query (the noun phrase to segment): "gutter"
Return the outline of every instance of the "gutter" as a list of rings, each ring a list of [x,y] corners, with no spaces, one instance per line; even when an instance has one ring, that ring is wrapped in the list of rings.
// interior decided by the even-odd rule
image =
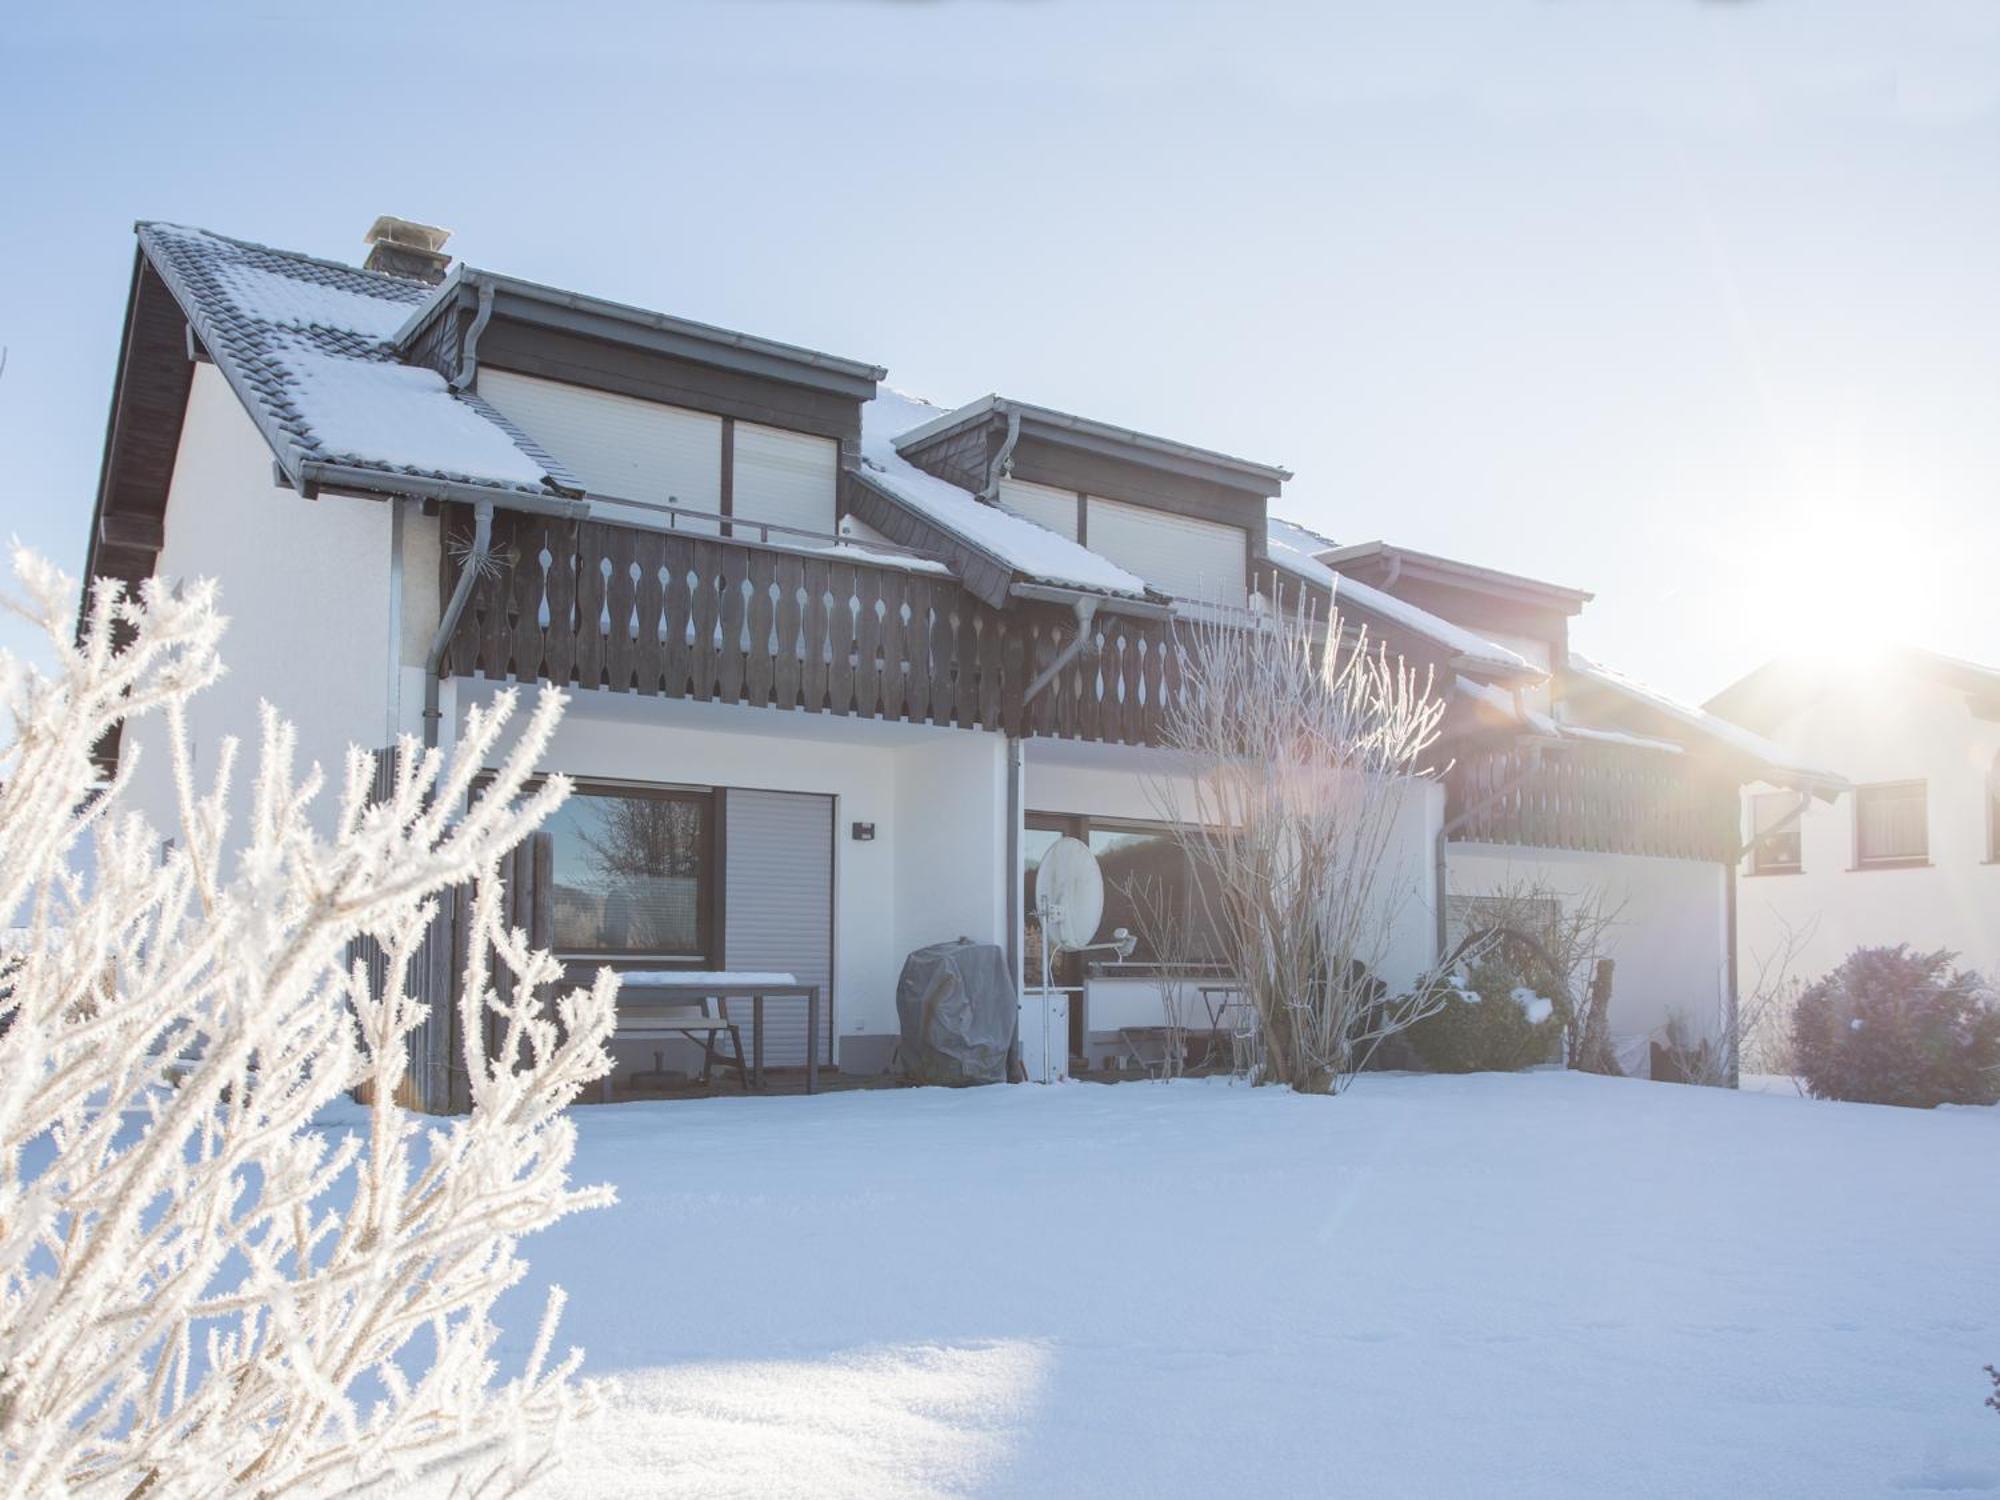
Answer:
[[[1171,620],[1176,617],[1170,604],[1118,595],[1101,595],[1084,590],[1018,581],[1009,586],[1010,596],[1036,602],[1060,604],[1073,607],[1087,599],[1108,613],[1143,619]]]
[[[465,482],[410,475],[316,459],[300,460],[291,482],[305,498],[315,498],[322,489],[364,493],[377,496],[400,495],[474,505],[500,504],[523,512],[574,520],[588,518],[591,508],[584,497],[548,495]]]
[[[442,660],[468,601],[476,578],[490,556],[494,505],[490,499],[477,502],[472,546],[463,563],[452,594],[444,609],[426,657],[424,685],[423,740],[425,748],[436,748],[439,739]]]

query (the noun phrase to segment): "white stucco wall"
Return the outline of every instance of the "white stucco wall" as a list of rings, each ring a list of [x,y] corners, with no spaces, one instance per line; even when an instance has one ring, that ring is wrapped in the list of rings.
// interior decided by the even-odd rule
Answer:
[[[1616,962],[1610,1024],[1614,1036],[1636,1036],[1661,1030],[1677,1009],[1711,1035],[1726,1014],[1728,975],[1726,925],[1727,867],[1720,863],[1452,842],[1447,853],[1447,891],[1450,896],[1492,895],[1530,883],[1561,895],[1568,904],[1591,894],[1600,895],[1607,909],[1621,908],[1604,953]]]
[[[389,721],[391,505],[383,502],[330,496],[310,501],[274,483],[271,451],[212,364],[196,367],[169,496],[157,576],[166,581],[212,576],[219,584],[221,607],[231,622],[221,647],[228,674],[194,703],[189,716],[199,784],[213,771],[221,738],[232,733],[242,741],[232,823],[240,829],[255,772],[259,700],[272,701],[298,728],[298,765],[317,760],[326,768],[332,789],[321,802],[328,809],[339,789],[343,756],[350,743],[373,748],[386,741]],[[165,833],[177,822],[161,724],[147,718],[128,726],[123,748],[138,750],[135,803]]]
[[[1005,835],[1004,740],[984,733],[594,692],[575,693],[542,768],[587,778],[820,794],[835,799],[833,996],[837,1060],[879,1067],[897,1030],[895,987],[903,960],[914,947],[963,935],[990,942],[1005,941]],[[458,709],[490,699],[496,688],[480,681],[460,684]],[[872,842],[851,838],[856,821],[876,826]]]
[[[1989,845],[1986,800],[2000,742],[2000,723],[1973,717],[1963,692],[1901,672],[1858,674],[1772,728],[1769,735],[1805,759],[1859,784],[1922,779],[1927,783],[1929,865],[1911,868],[1856,869],[1853,795],[1814,804],[1801,821],[1801,873],[1755,876],[1746,860],[1739,898],[1740,949],[1746,985],[1765,956],[1782,950],[1787,930],[1810,933],[1790,973],[1807,982],[1837,965],[1854,947],[1901,944],[1958,951],[1962,963],[2000,982],[2000,868]],[[1746,794],[1744,832],[1749,837],[1749,798]]]

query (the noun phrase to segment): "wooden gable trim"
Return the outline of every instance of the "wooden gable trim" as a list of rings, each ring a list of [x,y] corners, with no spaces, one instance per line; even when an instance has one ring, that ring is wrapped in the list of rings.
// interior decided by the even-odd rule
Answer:
[[[86,578],[113,577],[132,584],[151,575],[164,539],[165,515],[193,374],[187,319],[171,291],[141,251],[137,251],[107,422],[102,462],[86,557]]]

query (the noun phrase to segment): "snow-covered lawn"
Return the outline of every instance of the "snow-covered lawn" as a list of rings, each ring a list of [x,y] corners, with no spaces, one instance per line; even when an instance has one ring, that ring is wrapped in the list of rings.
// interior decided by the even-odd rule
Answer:
[[[567,1221],[529,1245],[536,1273],[570,1289],[568,1330],[614,1387],[610,1414],[581,1438],[553,1492],[580,1497],[718,1495],[1856,1495],[2000,1487],[2000,1415],[1982,1409],[1984,1363],[2000,1354],[2000,1110],[1908,1111],[1550,1074],[1371,1078],[1337,1101],[1212,1084],[986,1088],[632,1105],[581,1110],[580,1179],[616,1181],[622,1206]],[[523,1340],[534,1322],[525,1292],[508,1310]]]

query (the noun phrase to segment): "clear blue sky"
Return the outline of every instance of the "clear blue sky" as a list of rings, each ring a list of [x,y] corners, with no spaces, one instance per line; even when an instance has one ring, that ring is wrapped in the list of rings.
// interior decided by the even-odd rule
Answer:
[[[1595,590],[1576,644],[1675,693],[1703,697],[1774,650],[1857,626],[2000,664],[2000,5],[1801,1],[1328,5],[780,0],[644,5],[259,5],[17,7],[0,42],[0,345],[0,522],[74,570],[80,568],[137,218],[155,216],[349,260],[378,212],[443,223],[472,262],[879,362],[898,386],[953,403],[993,389],[1294,468],[1283,511],[1345,541],[1381,537]]]

